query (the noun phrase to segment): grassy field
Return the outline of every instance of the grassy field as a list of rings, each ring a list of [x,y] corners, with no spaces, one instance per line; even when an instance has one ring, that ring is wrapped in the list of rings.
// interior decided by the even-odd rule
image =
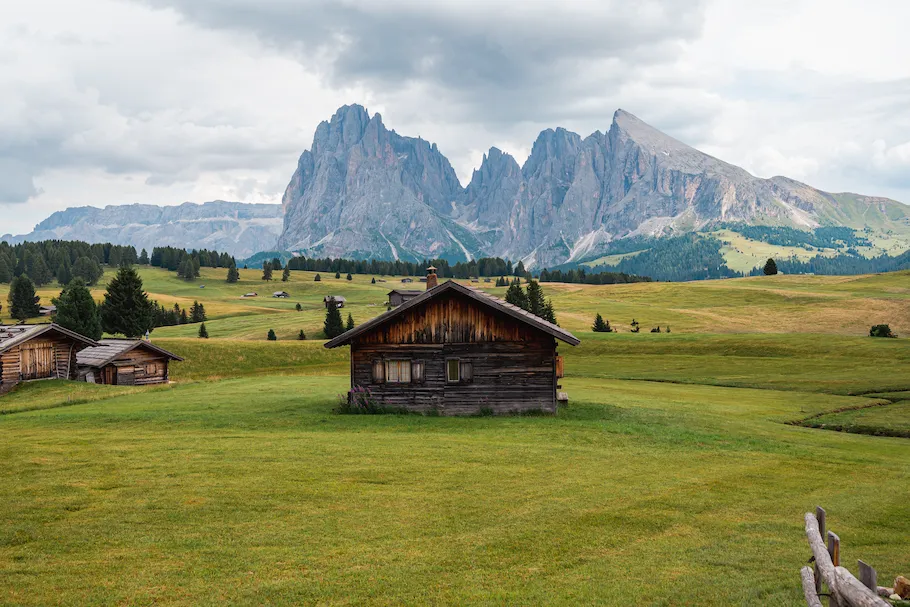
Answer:
[[[553,417],[447,418],[412,416],[340,416],[331,411],[348,387],[348,352],[290,339],[301,329],[318,337],[325,294],[343,294],[358,323],[384,310],[384,293],[401,282],[370,284],[370,277],[313,282],[311,273],[295,272],[290,283],[263,284],[251,270],[239,285],[226,285],[219,271],[189,285],[160,270],[142,269],[148,291],[163,303],[204,301],[212,340],[196,340],[194,325],[158,329],[153,341],[188,358],[172,367],[173,385],[150,389],[93,386],[69,382],[35,382],[0,398],[0,577],[0,605],[513,604],[800,605],[799,570],[809,557],[801,514],[823,504],[842,541],[842,560],[854,570],[857,557],[875,565],[883,582],[910,571],[906,521],[910,518],[910,439],[835,432],[791,424],[799,420],[900,430],[910,421],[910,341],[867,338],[868,324],[887,321],[900,334],[910,331],[910,273],[862,277],[781,277],[680,284],[658,283],[609,287],[546,285],[562,323],[583,340],[579,348],[564,347],[570,405]],[[671,323],[671,334],[592,334],[586,329],[597,310],[624,329],[633,316],[645,326]],[[292,293],[289,301],[262,296],[280,288]],[[280,341],[264,341],[268,328],[275,328]],[[238,299],[250,289],[261,293],[255,300]]]

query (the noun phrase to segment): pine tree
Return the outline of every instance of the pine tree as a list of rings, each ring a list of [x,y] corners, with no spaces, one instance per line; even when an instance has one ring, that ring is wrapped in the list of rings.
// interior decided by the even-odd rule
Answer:
[[[129,338],[136,338],[144,335],[146,331],[152,329],[154,324],[154,308],[147,295],[143,290],[143,282],[135,269],[130,266],[121,266],[115,277],[108,286],[100,311],[102,327],[105,332],[112,334],[122,334]]]
[[[286,267],[285,267],[283,271],[282,278],[282,282],[288,282],[290,278],[291,274],[290,268]]]
[[[345,330],[340,311],[339,310],[334,299],[330,299],[327,305],[327,309],[324,324],[324,332],[326,337],[330,339],[342,334]]]
[[[231,283],[235,283],[239,281],[240,276],[239,271],[236,267],[232,265],[228,270],[227,275],[226,282]]]
[[[14,318],[21,321],[38,316],[39,312],[38,298],[35,293],[34,284],[26,273],[12,280],[8,297],[10,315]]]
[[[517,277],[521,277],[525,275],[527,273],[524,265],[522,261],[519,261],[518,265],[516,267],[515,265],[514,274]]]
[[[346,276],[346,280],[348,281],[352,281],[352,276],[349,272]]]
[[[190,321],[193,323],[198,323],[206,321],[207,319],[204,308],[204,305],[194,300],[194,302],[190,309]]]
[[[273,270],[282,270],[282,264],[280,258],[276,257],[272,259],[271,264]]]
[[[531,280],[528,284],[526,293],[527,301],[527,306],[526,308],[530,313],[542,318],[545,312],[546,302],[544,298],[543,291],[539,284],[536,280]]]
[[[88,285],[95,285],[102,276],[104,272],[99,263],[95,260],[87,256],[83,256],[78,258],[71,268],[71,273],[74,278],[80,278]]]
[[[12,279],[12,272],[9,267],[4,257],[0,254],[0,284],[5,283],[9,283]]]
[[[766,263],[763,269],[763,273],[766,275],[774,275],[778,274],[778,269],[775,261],[773,258],[769,258]]]
[[[600,313],[597,313],[595,319],[592,329],[595,332],[612,332],[609,322],[604,320]]]
[[[301,329],[299,332],[298,336],[298,340],[306,340],[306,336],[304,330]]]
[[[199,338],[208,339],[209,335],[205,324],[205,322],[201,323],[199,328],[198,335]]]
[[[26,264],[27,272],[36,286],[43,286],[51,282],[54,278],[43,257],[39,255],[35,255],[32,262]]]
[[[337,272],[336,270],[335,277],[336,279],[340,279],[340,272]]]
[[[351,313],[349,313],[348,316],[345,328],[346,332],[352,330],[355,326],[353,318]]]
[[[186,309],[185,308],[181,310],[180,317],[180,324],[189,324],[189,319],[188,314]]]
[[[149,265],[150,262],[148,254],[146,249],[144,248],[143,248],[139,257],[138,262],[141,265]]]
[[[267,340],[272,341],[277,341],[277,337],[273,329],[269,329],[267,336]]]
[[[267,281],[271,281],[272,277],[273,269],[271,263],[267,262],[263,264],[263,269],[262,280]]]
[[[58,284],[65,287],[67,285],[74,279],[69,268],[67,264],[61,263],[57,270],[56,277]]]
[[[296,306],[296,311],[300,312],[301,310],[302,312],[302,305],[299,303],[297,303]]]
[[[376,284],[376,280],[374,276],[371,280],[371,284]]]
[[[318,282],[321,281],[321,277],[320,274],[317,273],[314,278],[314,281]]]
[[[505,297],[505,301],[522,309],[527,310],[528,308],[528,298],[517,279],[511,283]]]
[[[95,340],[101,339],[102,333],[101,322],[97,306],[89,290],[81,279],[76,278],[62,290],[59,297],[52,299],[52,303],[57,307],[54,323]]]
[[[552,299],[548,299],[546,304],[544,310],[542,318],[547,321],[555,325],[559,325],[555,314],[555,309],[552,302]]]

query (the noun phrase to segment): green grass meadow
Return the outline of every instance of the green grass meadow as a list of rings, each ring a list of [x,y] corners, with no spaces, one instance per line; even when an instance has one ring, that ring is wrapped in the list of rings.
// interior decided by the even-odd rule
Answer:
[[[400,279],[374,285],[363,275],[348,281],[296,271],[290,283],[263,284],[251,270],[234,286],[213,270],[189,285],[160,270],[142,269],[147,290],[162,303],[206,303],[210,340],[196,339],[194,325],[155,330],[152,340],[188,359],[171,367],[172,385],[145,389],[58,382],[34,382],[0,398],[0,604],[9,605],[551,605],[804,605],[798,571],[810,556],[801,517],[819,504],[828,510],[828,524],[842,539],[842,562],[855,572],[857,558],[876,566],[881,584],[910,571],[910,440],[793,425],[808,418],[828,424],[907,429],[910,418],[910,341],[867,338],[868,325],[887,321],[901,336],[910,333],[910,273],[865,277],[797,277],[615,286],[545,285],[561,322],[583,341],[577,349],[562,345],[570,404],[554,416],[445,418],[413,415],[347,416],[332,411],[349,386],[347,349],[325,350],[319,337],[325,294],[342,294],[357,323],[384,311],[385,295]],[[594,335],[586,328],[598,310],[624,332]],[[645,327],[671,324],[672,334],[627,333],[633,316]],[[269,295],[280,288],[291,292],[291,300],[274,300]],[[269,327],[277,330],[279,342],[264,341]],[[293,340],[300,328],[315,340]],[[240,300],[251,289],[261,297]]]

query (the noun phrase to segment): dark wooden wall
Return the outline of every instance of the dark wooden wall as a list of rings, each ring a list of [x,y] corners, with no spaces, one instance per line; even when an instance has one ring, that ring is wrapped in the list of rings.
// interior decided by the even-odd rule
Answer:
[[[485,409],[500,413],[540,410],[552,412],[556,410],[556,343],[553,337],[505,314],[499,313],[458,293],[429,302],[418,309],[410,310],[392,322],[357,338],[351,346],[352,367],[351,372],[352,385],[367,388],[385,406],[424,412],[435,411],[449,415],[472,414]],[[426,364],[424,382],[403,384],[373,382],[373,361],[386,359],[422,361]],[[446,359],[454,358],[473,364],[473,378],[470,382],[448,383],[446,376]]]
[[[169,359],[162,355],[137,348],[123,355],[102,369],[91,369],[96,383],[110,383],[109,378],[118,385],[148,385],[168,382],[168,369]],[[83,374],[90,369],[83,368]]]
[[[0,355],[0,392],[5,391],[22,380],[55,378],[60,379],[75,379],[77,370],[76,354],[82,347],[70,339],[44,334],[14,347]]]

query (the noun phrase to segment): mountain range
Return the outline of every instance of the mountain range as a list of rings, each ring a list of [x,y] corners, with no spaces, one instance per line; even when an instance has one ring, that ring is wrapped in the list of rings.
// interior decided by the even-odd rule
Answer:
[[[332,257],[418,260],[441,257],[454,261],[496,255],[539,268],[594,259],[605,254],[616,240],[634,236],[671,236],[735,223],[811,228],[835,226],[910,234],[910,207],[886,198],[849,194],[830,194],[785,177],[761,178],[697,150],[661,132],[624,110],[615,111],[609,130],[584,137],[562,128],[541,131],[523,165],[498,148],[491,148],[466,187],[462,187],[450,163],[434,143],[398,134],[360,105],[346,105],[317,127],[311,148],[303,152],[279,206],[218,202],[162,208],[145,205],[70,209],[54,214],[26,238],[68,238],[149,246],[157,244],[225,250],[237,256],[271,250]]]

